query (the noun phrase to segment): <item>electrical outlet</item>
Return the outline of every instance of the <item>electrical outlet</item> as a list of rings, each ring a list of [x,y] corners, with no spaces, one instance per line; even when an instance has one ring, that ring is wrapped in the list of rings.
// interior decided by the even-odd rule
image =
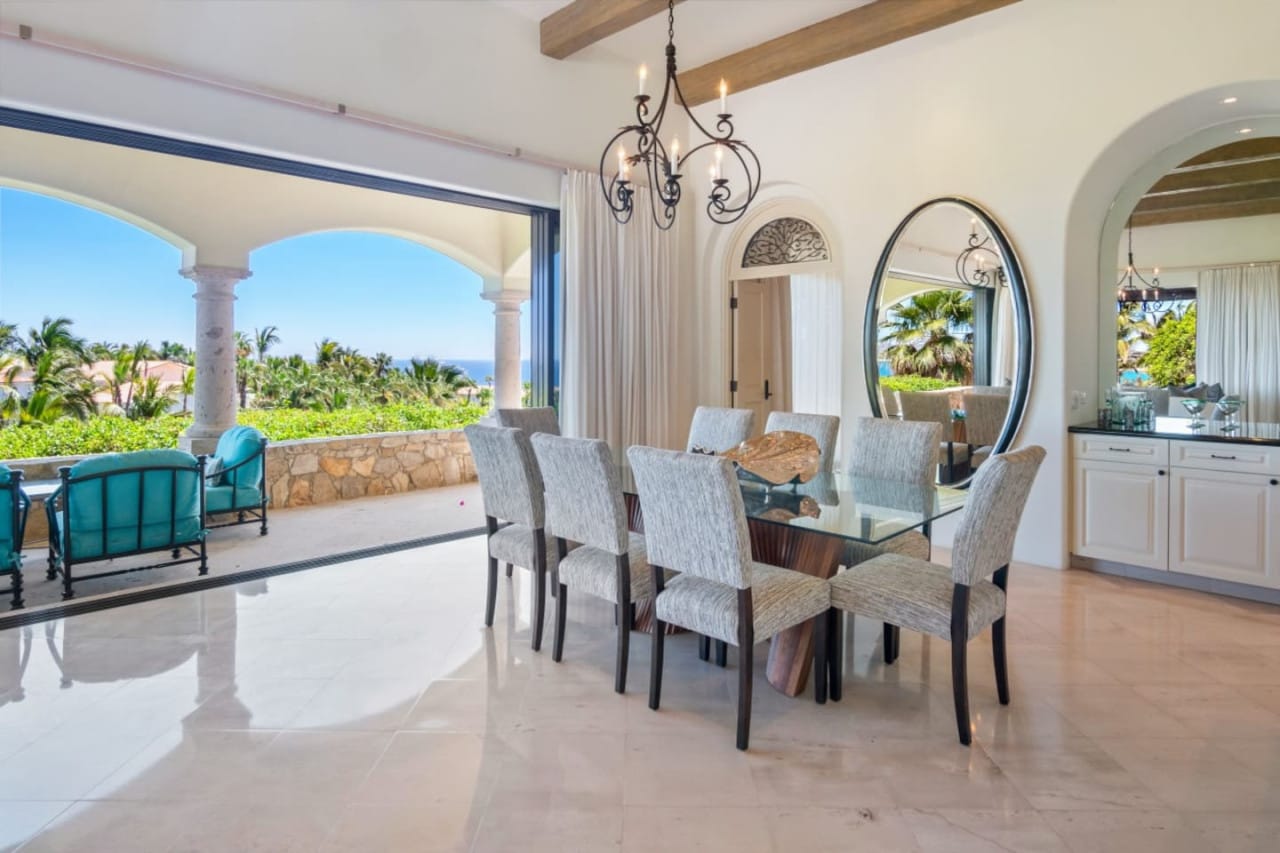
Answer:
[[[1078,410],[1087,406],[1089,397],[1088,392],[1084,391],[1074,390],[1071,396],[1071,410]]]

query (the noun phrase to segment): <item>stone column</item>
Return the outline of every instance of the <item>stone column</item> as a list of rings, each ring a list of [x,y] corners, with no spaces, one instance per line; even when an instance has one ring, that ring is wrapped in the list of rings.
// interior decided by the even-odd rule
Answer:
[[[237,283],[251,275],[248,269],[207,265],[197,265],[180,271],[182,275],[196,283],[196,339],[195,344],[196,374],[192,424],[180,438],[180,447],[196,454],[212,452],[220,435],[235,424],[237,407],[236,356],[234,337],[234,288]]]
[[[529,299],[529,293],[521,291],[499,291],[482,294],[483,298],[494,303],[495,325],[495,358],[494,377],[495,383],[494,408],[519,408],[522,404],[522,389],[520,331],[520,306]]]

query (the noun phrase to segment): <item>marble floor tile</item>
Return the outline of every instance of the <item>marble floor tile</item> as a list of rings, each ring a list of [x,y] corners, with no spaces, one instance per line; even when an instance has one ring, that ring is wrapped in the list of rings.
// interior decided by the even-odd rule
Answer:
[[[1091,574],[1017,567],[1010,611],[1012,705],[998,705],[986,633],[970,642],[971,748],[957,744],[947,643],[904,632],[900,660],[884,665],[879,623],[846,620],[843,702],[781,696],[766,681],[767,643],[755,654],[751,750],[734,749],[738,654],[731,650],[727,668],[698,660],[696,637],[676,634],[667,640],[662,708],[647,708],[650,637],[633,634],[627,693],[613,693],[614,631],[611,605],[583,596],[571,596],[564,661],[552,662],[550,607],[542,652],[530,650],[528,573],[501,579],[495,625],[483,627],[484,545],[472,539],[1,632],[0,653],[25,664],[0,670],[0,847],[37,851],[273,851],[688,850],[1063,851],[1271,851],[1280,815],[1280,610]]]

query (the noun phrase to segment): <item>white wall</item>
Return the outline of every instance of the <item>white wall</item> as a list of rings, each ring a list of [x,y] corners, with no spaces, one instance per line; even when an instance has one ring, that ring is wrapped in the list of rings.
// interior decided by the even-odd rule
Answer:
[[[1050,452],[1025,516],[1016,556],[1033,564],[1066,565],[1068,496],[1066,424],[1088,419],[1097,370],[1098,241],[1109,204],[1126,177],[1159,150],[1196,129],[1258,107],[1243,95],[1234,113],[1217,103],[1212,89],[1241,81],[1280,80],[1280,53],[1274,49],[1274,34],[1280,30],[1280,5],[1271,0],[1078,0],[1027,0],[908,41],[731,96],[739,132],[756,148],[768,180],[798,185],[814,196],[836,225],[845,267],[844,412],[846,419],[870,412],[863,380],[861,329],[871,276],[884,242],[912,207],[934,196],[961,195],[976,199],[1004,225],[1025,266],[1034,307],[1036,360],[1029,410],[1018,442],[1043,444]],[[723,401],[726,359],[722,298],[710,294],[701,299],[704,359],[710,368],[699,390],[700,402]],[[716,288],[727,236],[700,221],[698,239],[701,279]],[[1168,103],[1205,91],[1194,105],[1125,136],[1131,127]],[[1073,388],[1091,393],[1077,412],[1068,407]]]
[[[541,56],[537,21],[497,5],[469,0],[371,3],[360,0],[183,0],[118,0],[90,3],[73,0],[0,0],[0,24],[34,26],[36,42],[0,39],[0,104],[64,115],[553,206],[558,206],[560,170],[510,157],[469,151],[398,131],[365,126],[351,120],[53,50],[38,43],[42,37],[67,37],[122,53],[378,113],[568,163],[594,165],[607,134],[626,117],[635,72],[629,65],[585,57],[563,62]]]
[[[1167,287],[1196,287],[1199,270],[1238,263],[1280,261],[1280,214],[1160,225],[1134,229],[1134,253],[1139,269],[1146,275],[1153,266],[1161,267],[1161,285]],[[1127,234],[1122,236],[1117,257],[1117,280],[1127,261]]]

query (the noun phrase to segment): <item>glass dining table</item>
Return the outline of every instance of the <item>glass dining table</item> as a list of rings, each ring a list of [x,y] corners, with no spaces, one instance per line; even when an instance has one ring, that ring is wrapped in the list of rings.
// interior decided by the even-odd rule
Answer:
[[[934,521],[962,510],[968,494],[966,490],[933,485],[928,486],[835,473],[819,474],[807,483],[772,487],[739,474],[754,560],[824,578],[833,577],[844,560],[850,544],[884,545],[890,540],[912,530],[928,531]],[[812,625],[807,623],[779,634],[771,643],[767,671],[768,680],[778,690],[793,697],[805,689],[812,658]],[[621,466],[619,472],[632,531],[643,533],[643,517],[635,482],[628,467]],[[638,609],[637,627],[642,629],[652,622],[646,606]]]

